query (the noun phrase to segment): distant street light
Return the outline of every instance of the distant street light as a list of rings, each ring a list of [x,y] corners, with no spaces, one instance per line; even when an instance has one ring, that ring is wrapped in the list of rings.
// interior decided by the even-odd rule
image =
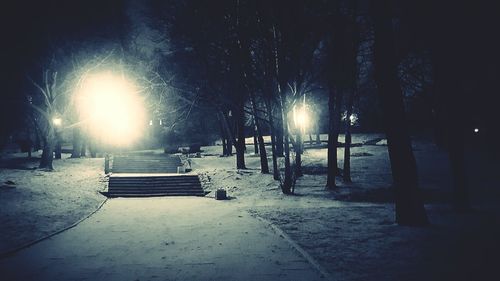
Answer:
[[[350,125],[352,126],[356,125],[359,118],[358,117],[356,113],[352,113],[349,117]],[[347,111],[345,111],[342,115],[341,119],[343,120],[341,121],[346,121],[347,119]]]
[[[54,117],[52,120],[53,125],[57,127],[60,127],[62,124],[62,119],[59,117]]]
[[[352,125],[356,125],[358,119],[357,114],[354,113],[349,116],[350,124]]]

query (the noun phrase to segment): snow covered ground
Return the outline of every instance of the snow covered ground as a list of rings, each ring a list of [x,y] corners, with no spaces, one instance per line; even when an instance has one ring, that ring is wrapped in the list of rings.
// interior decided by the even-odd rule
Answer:
[[[218,280],[245,281],[249,280],[278,281],[300,280],[317,281],[324,280],[311,264],[291,248],[286,241],[276,234],[264,223],[252,217],[248,212],[228,207],[224,202],[199,197],[165,198],[120,198],[108,200],[99,211],[76,227],[33,246],[7,259],[0,259],[0,270],[3,280],[39,281],[44,280],[101,280],[105,281],[140,280],[186,280],[193,281]]]
[[[62,160],[54,160],[54,171],[45,171],[37,169],[40,153],[33,153],[33,159],[27,159],[25,153],[3,154],[0,160],[0,254],[40,238],[71,225],[92,212],[106,198],[98,192],[105,189],[107,180],[104,176],[103,169],[103,158],[91,158],[71,159],[68,154],[63,154]]]
[[[198,173],[207,191],[225,188],[231,200],[214,202],[218,207],[208,204],[206,214],[220,213],[228,216],[246,213],[263,218],[279,227],[313,257],[336,280],[495,280],[487,277],[498,268],[500,257],[500,228],[498,178],[493,166],[489,169],[474,169],[484,159],[473,153],[468,156],[471,161],[469,167],[471,191],[475,211],[467,214],[454,214],[449,207],[451,184],[447,155],[426,138],[414,139],[414,153],[418,164],[420,185],[423,190],[427,209],[432,225],[425,228],[400,227],[394,224],[394,209],[392,202],[390,165],[386,145],[365,145],[352,148],[352,184],[343,184],[339,178],[340,189],[334,192],[325,190],[326,176],[323,172],[326,164],[326,148],[306,149],[304,156],[305,175],[297,181],[295,196],[282,195],[278,182],[274,181],[271,174],[260,174],[260,158],[252,153],[254,145],[247,145],[246,170],[235,170],[235,157],[220,157],[221,146],[202,147],[201,158],[191,158],[193,173]],[[0,191],[1,231],[2,249],[6,249],[73,223],[93,210],[104,198],[97,192],[104,188],[106,179],[102,173],[103,159],[63,159],[55,162],[56,172],[49,172],[27,169],[0,168],[1,183],[11,180],[17,184],[15,189],[4,184]],[[376,134],[356,134],[353,144],[384,138]],[[175,204],[188,204],[185,198],[174,198]],[[171,222],[182,227],[183,221],[173,220]],[[342,159],[344,149],[338,149],[338,157]],[[25,167],[34,167],[36,163],[26,162]],[[162,198],[151,200],[152,206]],[[214,197],[212,191],[206,197]]]
[[[234,170],[235,159],[206,156],[200,159],[193,159],[193,167],[208,178],[213,189],[220,187],[227,188],[229,196],[235,197],[235,204],[276,224],[318,261],[332,275],[334,280],[497,280],[490,278],[500,263],[500,244],[498,240],[500,228],[498,177],[492,167],[482,163],[485,159],[473,151],[468,153],[468,169],[472,202],[476,211],[468,214],[456,214],[450,209],[451,181],[447,153],[434,145],[428,138],[418,138],[413,141],[413,148],[418,167],[419,183],[422,188],[428,214],[432,225],[425,228],[400,227],[394,224],[393,194],[390,188],[392,182],[387,147],[383,145],[366,145],[351,148],[352,184],[343,184],[339,178],[340,189],[334,192],[325,190],[326,176],[317,168],[326,166],[326,148],[307,149],[303,157],[305,170],[314,172],[305,175],[297,181],[296,196],[286,196],[280,193],[279,187],[270,175],[262,175],[259,171],[259,157],[246,157],[247,170]],[[379,135],[354,135],[353,144],[384,137]],[[221,151],[221,147],[204,147],[205,155],[215,155]],[[343,158],[343,148],[338,150],[339,159]],[[248,145],[248,152],[253,151],[253,146]],[[376,144],[385,144],[377,140]],[[481,167],[490,167],[487,171]]]

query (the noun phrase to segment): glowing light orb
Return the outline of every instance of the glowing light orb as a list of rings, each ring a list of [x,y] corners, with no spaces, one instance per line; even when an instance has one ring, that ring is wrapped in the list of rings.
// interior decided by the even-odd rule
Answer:
[[[350,124],[350,125],[354,125],[356,124],[358,119],[357,114],[354,113],[349,116]]]
[[[304,107],[296,108],[294,107],[293,113],[293,117],[294,121],[296,127],[301,129],[303,131],[307,128],[309,127],[310,119],[307,111],[305,107],[303,106]]]
[[[62,119],[57,117],[56,117],[52,119],[52,122],[54,126],[58,127],[62,125]]]
[[[109,144],[122,146],[131,144],[139,138],[143,133],[145,117],[144,107],[141,98],[137,95],[137,91],[134,85],[121,76],[117,76],[110,73],[102,73],[87,77],[82,86],[78,98],[78,102],[80,114],[90,134],[95,138],[104,143]]]
[[[474,128],[474,132],[477,133],[479,132],[479,128]]]

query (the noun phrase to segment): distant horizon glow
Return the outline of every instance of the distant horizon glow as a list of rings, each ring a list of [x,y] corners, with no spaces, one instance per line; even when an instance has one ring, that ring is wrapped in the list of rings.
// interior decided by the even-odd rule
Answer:
[[[145,117],[144,106],[142,101],[137,94],[136,87],[131,82],[126,80],[124,77],[115,75],[110,72],[106,72],[90,76],[85,80],[78,97],[78,105],[81,116],[84,121],[91,136],[104,143],[111,145],[124,146],[129,145],[138,140],[141,135],[145,125]]]

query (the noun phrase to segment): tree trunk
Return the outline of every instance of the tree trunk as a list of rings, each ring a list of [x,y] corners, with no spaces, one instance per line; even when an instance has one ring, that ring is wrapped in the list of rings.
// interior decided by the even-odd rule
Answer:
[[[302,134],[299,128],[299,132],[297,135],[296,140],[296,144],[295,151],[296,149],[295,166],[295,175],[296,177],[300,177],[303,175],[301,166],[302,162],[301,158],[303,146]]]
[[[232,150],[233,143],[235,143],[235,137],[230,127],[229,120],[229,116],[227,116],[225,112],[219,110],[219,114],[221,119],[223,129],[225,133],[226,141],[227,139],[226,146],[227,153],[228,157],[233,155]]]
[[[381,103],[386,129],[386,133],[393,180],[394,181],[396,213],[396,222],[400,225],[422,226],[428,224],[428,221],[418,185],[416,162],[412,150],[410,138],[406,130],[405,117],[403,98],[397,75],[397,64],[392,27],[392,18],[390,14],[391,9],[389,0],[372,1],[375,41],[374,46],[374,75],[378,93]]]
[[[223,151],[222,155],[224,156],[228,156],[227,143],[226,138],[223,137],[221,140],[222,140],[222,147]]]
[[[229,156],[233,156],[233,142],[231,138],[228,138],[226,144],[227,155]]]
[[[284,153],[285,167],[285,174],[283,183],[281,187],[284,194],[292,194],[292,186],[293,184],[291,167],[290,160],[289,132],[286,112],[286,94],[281,93],[281,109],[282,115],[281,119],[283,130]]]
[[[334,126],[335,128],[334,121],[334,103],[335,105],[334,97],[334,93],[332,93],[333,89],[330,89],[330,93],[328,101],[329,122],[328,139],[327,162],[327,182],[326,186],[328,189],[332,189],[336,188],[336,181],[335,181],[337,157],[336,148],[336,140],[334,140]]]
[[[250,103],[251,101],[254,117],[255,131],[254,138],[254,145],[258,138],[258,148],[256,145],[255,149],[256,153],[259,153],[259,147],[260,149],[260,154],[261,173],[267,174],[269,173],[269,169],[267,157],[267,152],[265,148],[265,145],[263,137],[262,129],[258,114],[257,106],[255,100],[254,94],[250,92]]]
[[[274,180],[279,180],[280,176],[277,163],[276,146],[276,141],[274,120],[274,116],[272,111],[271,102],[267,99],[265,103],[269,121],[270,133],[271,137],[272,155],[273,172],[273,176]]]
[[[81,136],[80,129],[76,127],[73,128],[72,149],[73,147],[71,158],[80,158],[81,154],[80,147],[81,149]]]
[[[269,172],[269,168],[267,156],[267,152],[265,148],[265,144],[264,141],[263,136],[259,134],[258,139],[258,141],[260,149],[260,155],[261,169],[261,173],[268,174]]]
[[[217,114],[217,118],[219,122],[220,136],[221,136],[222,146],[223,153],[221,154],[224,156],[229,156],[229,153],[227,145],[228,139],[225,128],[223,118],[222,113],[218,112]]]
[[[254,152],[255,155],[259,154],[259,144],[257,138],[258,135],[257,130],[257,126],[255,124],[255,119],[254,121],[254,125],[253,136]]]
[[[227,144],[226,142],[227,148],[228,156],[232,156],[233,154],[233,144],[236,144],[235,137],[231,128],[230,123],[229,116],[225,116],[227,115],[223,112],[222,111],[221,115],[223,119],[223,125],[225,129],[227,140]]]
[[[240,104],[239,107],[235,113],[236,117],[237,130],[236,149],[236,163],[237,169],[246,169],[244,157],[246,147],[245,142],[245,135],[244,128],[245,130],[244,104]]]
[[[351,177],[350,152],[350,148],[352,141],[351,133],[350,124],[350,120],[347,121],[349,124],[346,124],[345,139],[344,157],[343,174],[343,181],[347,183],[351,183],[352,181]]]
[[[53,158],[57,159],[61,159],[62,157],[62,152],[61,137],[60,132],[55,132],[55,157]]]
[[[80,156],[82,157],[86,157],[87,146],[85,141],[82,141],[80,152]]]
[[[91,158],[96,158],[97,156],[97,148],[95,142],[95,141],[88,140],[88,145],[90,153]]]
[[[277,106],[278,112],[277,112],[279,117],[275,120],[277,120],[275,128],[275,137],[276,153],[278,157],[283,157],[284,153],[284,145],[283,141],[284,135],[284,125],[283,116],[284,116],[282,104],[281,106],[278,102]]]
[[[352,110],[354,99],[354,92],[351,92],[348,98],[345,122],[345,143],[344,154],[343,177],[343,181],[347,183],[352,182],[351,175],[351,167],[350,163],[351,157],[350,149],[352,141],[351,130],[351,122],[350,117],[352,114]]]
[[[53,170],[53,146],[49,144],[45,144],[43,149],[41,158],[39,168],[45,168],[43,169]]]
[[[53,152],[54,144],[52,128],[48,128],[49,131],[43,142],[43,148],[42,155],[40,161],[39,168],[51,170],[53,170],[53,159],[54,157]]]
[[[341,129],[341,110],[342,106],[343,92],[341,91],[337,91],[335,98],[335,102],[334,117],[335,117],[334,122],[334,134],[336,149],[337,151],[339,142],[338,140]],[[338,167],[338,158],[336,154],[336,165],[335,163],[336,169],[336,176],[340,176],[340,170]]]
[[[329,116],[328,148],[327,157],[328,161],[327,176],[327,182],[326,187],[329,189],[333,189],[337,187],[336,182],[336,176],[338,175],[337,154],[338,141],[339,129],[340,109],[341,101],[341,94],[337,91],[333,85],[330,85],[330,93],[328,102]]]

